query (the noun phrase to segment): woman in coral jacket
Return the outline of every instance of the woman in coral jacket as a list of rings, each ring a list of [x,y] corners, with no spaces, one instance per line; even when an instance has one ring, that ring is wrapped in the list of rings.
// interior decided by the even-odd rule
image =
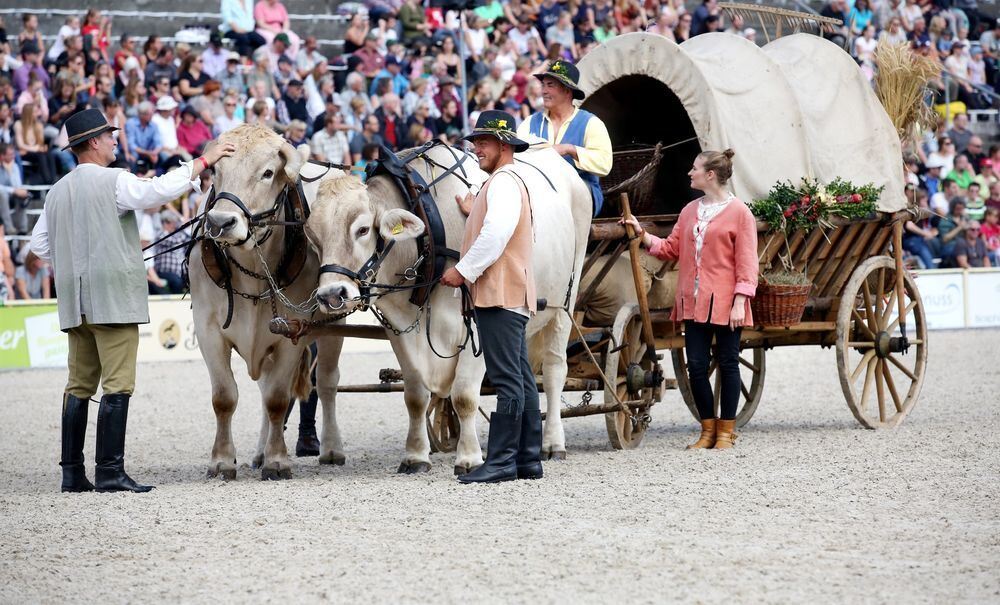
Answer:
[[[687,449],[709,448],[728,449],[733,447],[735,419],[740,393],[739,347],[742,326],[753,326],[750,302],[756,291],[758,272],[756,220],[747,206],[726,189],[732,173],[733,150],[707,151],[698,155],[689,174],[691,187],[704,193],[702,197],[686,205],[670,235],[663,240],[646,232],[635,218],[628,220],[650,253],[661,260],[678,260],[678,284],[672,319],[684,322],[685,346],[690,382],[701,420],[702,431],[699,439]],[[718,368],[721,378],[720,418],[715,417],[713,389],[708,377],[713,337],[716,341]]]

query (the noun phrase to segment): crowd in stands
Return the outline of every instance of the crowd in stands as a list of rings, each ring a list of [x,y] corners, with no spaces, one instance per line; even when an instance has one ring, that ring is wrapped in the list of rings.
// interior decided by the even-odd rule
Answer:
[[[472,10],[445,10],[417,0],[365,0],[366,9],[351,16],[341,48],[321,48],[315,36],[297,36],[281,0],[221,0],[220,24],[205,48],[166,44],[156,35],[141,41],[112,31],[112,20],[94,8],[66,19],[48,46],[33,14],[24,14],[16,37],[0,24],[0,217],[6,234],[25,234],[29,226],[24,213],[31,195],[24,184],[49,185],[74,168],[75,158],[66,150],[65,119],[87,106],[101,109],[119,130],[118,165],[142,175],[160,174],[197,155],[213,138],[244,123],[261,124],[282,134],[294,145],[308,144],[314,159],[361,168],[375,157],[380,144],[396,150],[437,139],[455,145],[464,129],[463,112],[472,124],[480,111],[502,108],[521,120],[542,108],[542,86],[533,76],[555,57],[576,61],[601,42],[626,32],[645,31],[681,42],[704,33],[724,31],[754,40],[758,34],[738,17],[728,20],[715,0],[707,0],[690,11],[682,0],[492,0]],[[930,134],[908,163],[913,194],[939,213],[932,219],[908,225],[906,248],[921,265],[995,263],[1000,236],[996,232],[1000,193],[994,166],[1000,169],[1000,154],[995,147],[986,154],[962,113]],[[942,62],[942,69],[962,79],[940,79],[941,96],[961,100],[969,110],[992,103],[984,93],[996,82],[1000,27],[977,12],[975,0],[904,0],[894,7],[886,0],[831,0],[822,13],[845,20],[842,28],[828,28],[823,34],[849,48],[863,69],[871,71],[875,45],[881,40],[902,42]],[[13,260],[5,242],[0,250],[6,276],[0,299],[48,294],[37,286],[47,271],[17,251]],[[140,216],[141,240],[152,243],[193,215],[210,187],[207,179],[202,189],[165,210]],[[182,287],[182,257],[171,252],[149,265],[150,292],[178,292]]]

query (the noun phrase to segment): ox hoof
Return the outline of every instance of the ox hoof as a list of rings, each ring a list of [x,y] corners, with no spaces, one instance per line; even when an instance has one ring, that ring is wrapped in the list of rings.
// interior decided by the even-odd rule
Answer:
[[[546,458],[547,460],[560,461],[565,460],[567,456],[566,451],[552,451],[547,453]]]
[[[281,468],[269,467],[261,469],[261,481],[270,481],[287,480],[292,478],[291,468]]]
[[[425,473],[431,471],[431,463],[421,461],[415,462],[407,462],[403,461],[397,470],[397,473],[402,474],[410,474]]]
[[[236,467],[225,467],[220,464],[209,467],[207,474],[207,479],[213,479],[219,477],[225,482],[236,480]]]
[[[346,458],[343,454],[331,451],[324,454],[319,457],[319,464],[326,465],[330,465],[345,466]]]
[[[264,460],[264,456],[262,453],[255,455],[252,459],[251,464],[251,468],[256,470],[262,468]]]
[[[478,468],[478,465],[454,465],[454,476],[460,476],[469,473]]]

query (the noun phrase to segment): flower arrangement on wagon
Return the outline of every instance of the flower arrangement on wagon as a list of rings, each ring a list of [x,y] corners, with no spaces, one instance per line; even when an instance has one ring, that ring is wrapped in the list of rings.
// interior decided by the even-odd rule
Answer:
[[[804,179],[798,187],[789,182],[778,182],[764,198],[755,200],[749,205],[753,214],[768,225],[767,233],[772,237],[783,237],[785,253],[778,253],[782,268],[761,272],[757,294],[751,303],[756,323],[766,327],[788,327],[800,323],[812,285],[804,266],[797,270],[791,255],[788,236],[798,230],[807,233],[817,228],[824,230],[837,228],[832,218],[839,217],[849,220],[863,219],[874,215],[883,188],[868,184],[859,186],[838,177],[824,186],[816,180]]]

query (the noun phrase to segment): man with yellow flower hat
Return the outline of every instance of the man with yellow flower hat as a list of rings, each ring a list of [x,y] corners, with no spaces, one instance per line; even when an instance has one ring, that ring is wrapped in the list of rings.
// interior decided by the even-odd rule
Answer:
[[[610,172],[613,158],[611,140],[605,124],[595,115],[574,105],[574,100],[581,100],[586,96],[578,86],[579,72],[576,66],[564,60],[554,60],[546,71],[535,75],[542,82],[544,111],[534,113],[518,127],[518,136],[526,139],[531,135],[548,141],[558,153],[572,165],[588,185],[592,193],[595,217],[600,211],[604,203],[599,179]]]

